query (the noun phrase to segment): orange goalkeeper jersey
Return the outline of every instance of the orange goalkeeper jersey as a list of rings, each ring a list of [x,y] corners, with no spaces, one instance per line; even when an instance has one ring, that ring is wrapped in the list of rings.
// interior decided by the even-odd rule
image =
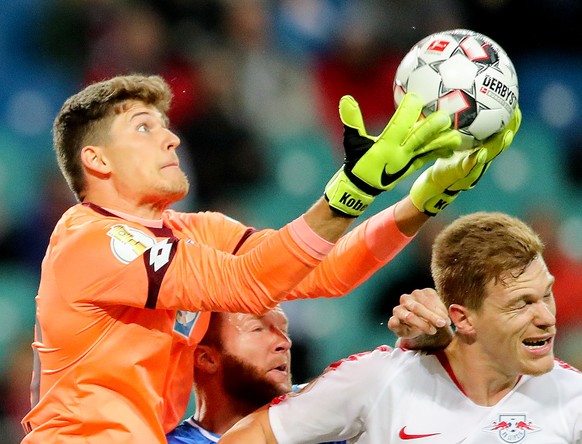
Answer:
[[[22,443],[163,443],[167,432],[173,429],[184,415],[190,395],[193,376],[192,351],[206,331],[210,311],[264,312],[284,298],[332,296],[344,294],[359,284],[386,261],[378,259],[359,242],[362,230],[355,230],[341,240],[323,262],[296,242],[288,225],[279,230],[255,231],[219,213],[180,213],[168,209],[160,222],[122,218],[92,204],[79,204],[67,211],[55,227],[43,264],[37,300],[37,323],[33,347],[38,365],[33,376],[33,406],[22,422],[28,434]],[[393,249],[398,251],[408,240],[401,240]]]

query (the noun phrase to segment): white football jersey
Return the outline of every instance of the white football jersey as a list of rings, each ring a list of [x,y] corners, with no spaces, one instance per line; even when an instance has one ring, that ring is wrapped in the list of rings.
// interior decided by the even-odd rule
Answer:
[[[541,376],[522,376],[514,389],[495,405],[490,407],[477,405],[466,396],[456,381],[444,353],[430,354],[381,346],[373,351],[352,356],[330,366],[323,374],[297,394],[286,395],[274,401],[269,411],[270,422],[279,444],[304,444],[341,439],[351,443],[393,444],[399,443],[422,444],[490,444],[516,443],[525,444],[582,444],[582,373],[557,359],[553,370]]]

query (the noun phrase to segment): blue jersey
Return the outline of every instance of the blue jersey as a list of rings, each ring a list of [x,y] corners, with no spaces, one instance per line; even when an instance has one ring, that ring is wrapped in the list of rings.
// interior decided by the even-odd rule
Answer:
[[[217,434],[210,432],[204,428],[192,417],[186,419],[171,432],[166,435],[168,444],[208,444],[217,443],[221,436]],[[336,442],[322,443],[323,444],[345,444],[345,440]],[[293,391],[297,391],[301,386],[293,385]]]
[[[191,417],[184,421],[171,432],[166,435],[168,444],[206,444],[217,443],[221,435],[210,432],[205,429],[196,421]]]
[[[221,436],[217,434],[210,432],[205,429],[196,421],[191,417],[184,421],[171,432],[166,435],[168,444],[210,444],[217,443]],[[345,440],[336,442],[322,443],[323,444],[345,444]]]

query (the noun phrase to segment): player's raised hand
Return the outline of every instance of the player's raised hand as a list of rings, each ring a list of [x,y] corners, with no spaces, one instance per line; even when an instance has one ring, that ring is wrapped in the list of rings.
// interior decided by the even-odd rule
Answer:
[[[433,216],[440,212],[454,200],[460,192],[473,189],[495,158],[510,146],[521,123],[521,112],[518,105],[511,120],[504,130],[485,140],[482,145],[472,150],[455,152],[451,157],[438,159],[435,164],[422,173],[412,186],[410,192],[410,196],[413,203],[420,211]]]
[[[393,314],[389,319],[388,326],[397,336],[405,338],[415,337],[423,333],[428,334],[435,334],[438,328],[442,328],[451,324],[446,308],[435,290],[430,288],[415,290],[409,294],[403,294],[400,298],[400,304],[393,308]]]
[[[451,124],[450,117],[443,111],[438,111],[419,121],[422,109],[422,102],[415,94],[407,94],[402,101],[388,124],[379,136],[371,136],[367,134],[359,105],[353,97],[345,96],[340,100],[339,109],[340,117],[344,126],[344,147],[345,153],[344,164],[326,186],[325,194],[331,206],[349,216],[359,216],[379,193],[391,189],[400,181],[429,162],[437,158],[450,156],[461,143],[461,135],[450,128]]]
[[[409,294],[405,294],[400,297],[400,304],[393,309],[393,314],[389,319],[387,324],[389,329],[399,337],[397,345],[410,349],[432,349],[445,347],[451,341],[453,334],[447,309],[434,289],[428,288],[416,290]]]
[[[468,189],[473,187],[476,176],[482,174],[487,156],[486,150],[482,148],[477,148],[470,151],[463,151],[455,152],[450,158],[437,160],[434,165],[425,170],[414,182],[409,193],[411,200],[418,210],[432,216],[440,212],[454,200],[461,191],[457,185],[468,183]]]

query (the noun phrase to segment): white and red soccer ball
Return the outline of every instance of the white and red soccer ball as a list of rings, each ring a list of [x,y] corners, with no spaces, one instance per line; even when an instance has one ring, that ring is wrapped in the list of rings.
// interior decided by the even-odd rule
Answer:
[[[454,127],[460,131],[463,137],[462,149],[469,148],[504,128],[509,122],[518,103],[518,80],[513,64],[504,50],[495,41],[484,35],[467,29],[457,29],[436,33],[426,37],[413,46],[401,62],[396,73],[393,86],[395,102],[397,106],[407,92],[415,92],[423,101],[423,115],[426,116],[439,109],[446,110],[451,116]]]

